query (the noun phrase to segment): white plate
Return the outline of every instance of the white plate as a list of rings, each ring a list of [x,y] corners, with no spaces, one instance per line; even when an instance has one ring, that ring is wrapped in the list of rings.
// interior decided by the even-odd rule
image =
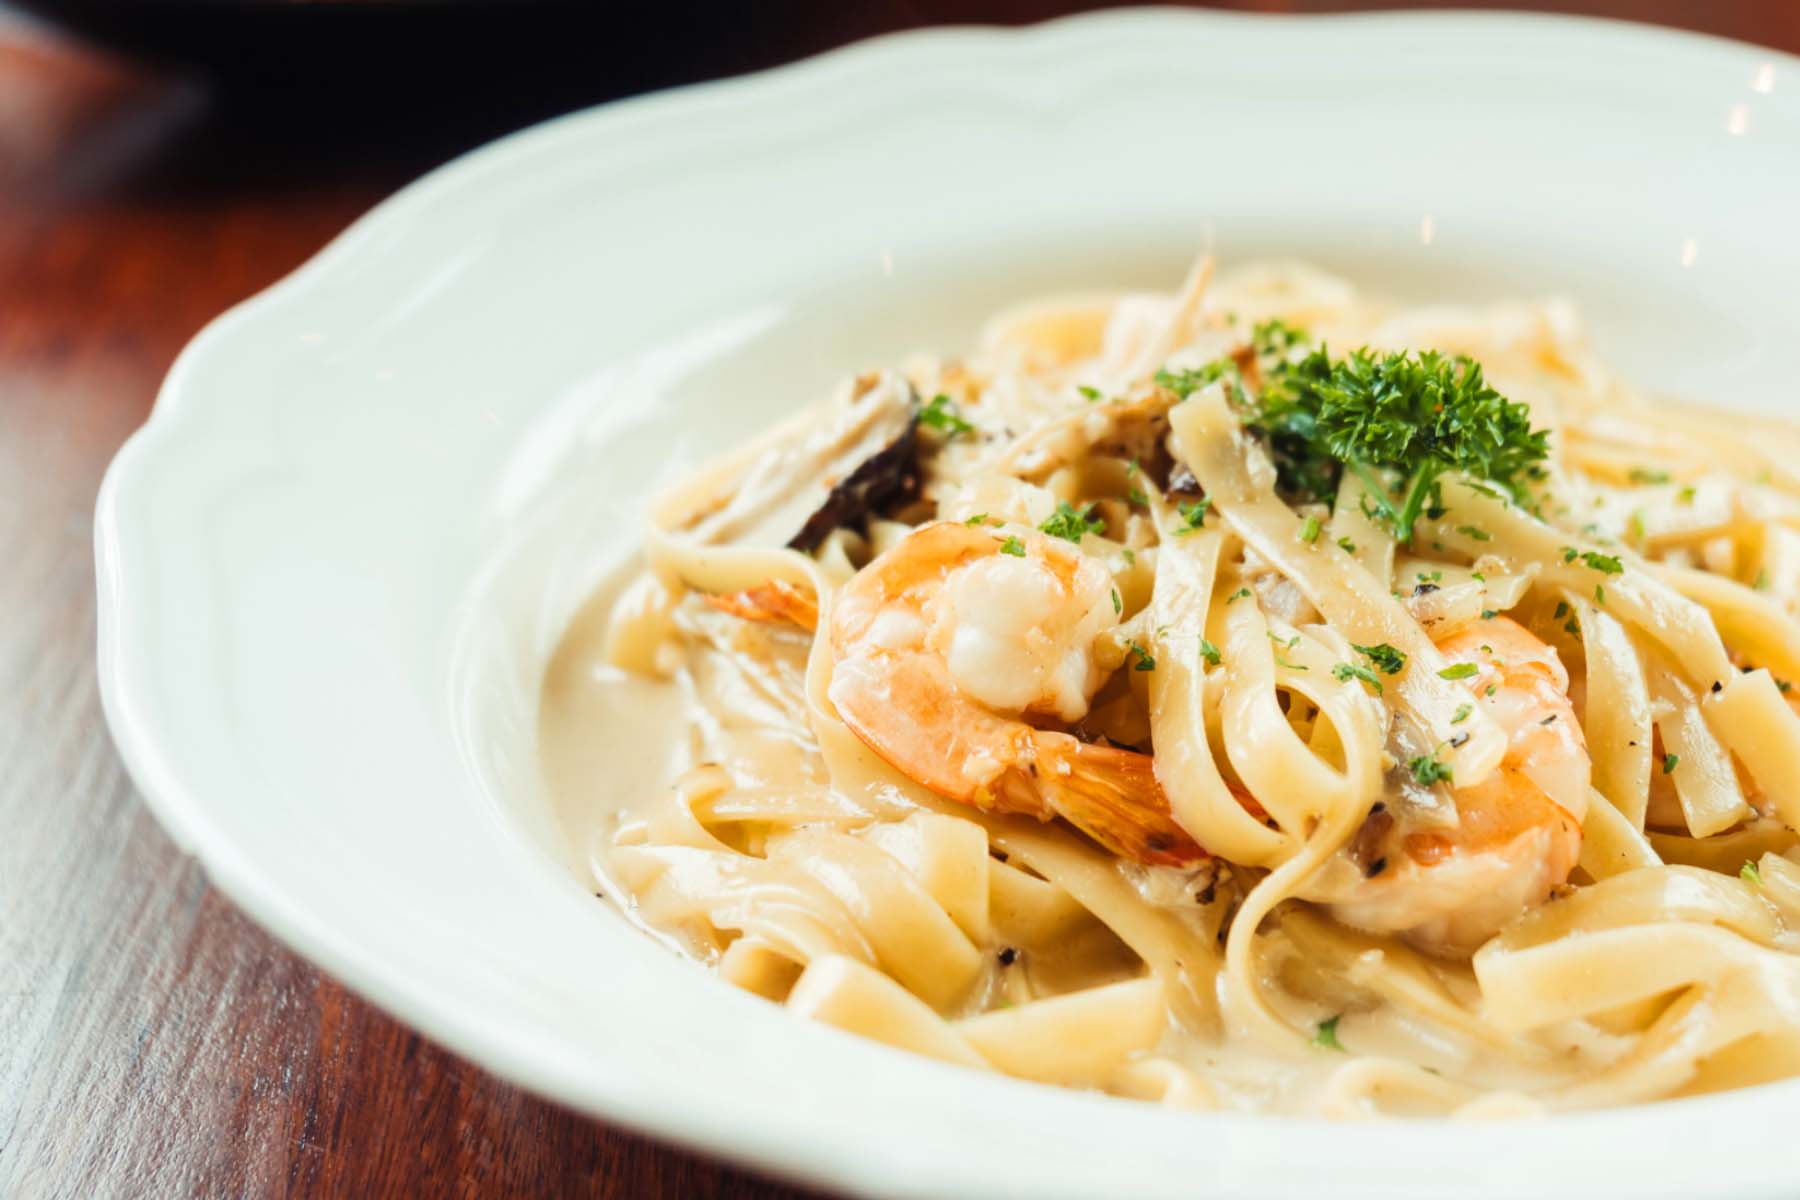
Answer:
[[[1231,258],[1291,252],[1416,295],[1568,292],[1586,307],[1602,350],[1644,383],[1736,404],[1791,404],[1800,254],[1800,63],[1768,52],[1626,25],[1484,16],[1277,20],[1140,12],[1011,31],[932,32],[883,40],[765,75],[614,105],[515,136],[440,171],[381,206],[290,279],[217,321],[179,359],[149,423],[117,457],[99,499],[100,667],[108,716],[129,767],[165,827],[253,917],[367,997],[495,1072],[599,1116],[800,1178],[871,1195],[1418,1196],[1561,1192],[1600,1196],[1778,1195],[1800,1190],[1797,1086],[1511,1126],[1346,1124],[1184,1114],[962,1072],[805,1023],[716,983],[635,933],[591,895],[551,828],[534,765],[535,696],[547,649],[602,568],[630,552],[645,492],[675,468],[819,394],[840,373],[919,347],[963,344],[980,312],[1046,286],[1175,282],[1188,253],[1209,237]]]

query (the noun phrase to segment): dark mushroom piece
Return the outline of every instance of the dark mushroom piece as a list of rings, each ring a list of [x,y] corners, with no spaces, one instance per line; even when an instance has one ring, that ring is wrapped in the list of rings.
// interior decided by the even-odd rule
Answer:
[[[789,439],[773,445],[734,482],[717,507],[689,525],[690,534],[709,543],[792,548],[813,551],[833,529],[859,524],[869,516],[917,496],[919,488],[916,429],[920,402],[912,386],[897,373],[882,371],[857,376]]]

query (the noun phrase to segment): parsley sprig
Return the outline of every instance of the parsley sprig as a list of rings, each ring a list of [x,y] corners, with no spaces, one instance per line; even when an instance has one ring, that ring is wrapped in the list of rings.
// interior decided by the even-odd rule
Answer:
[[[1531,428],[1528,406],[1509,401],[1488,385],[1478,362],[1433,351],[1381,353],[1365,348],[1334,360],[1322,346],[1293,363],[1278,362],[1270,372],[1248,424],[1268,441],[1283,489],[1295,499],[1331,500],[1343,469],[1356,473],[1371,498],[1373,515],[1385,522],[1402,544],[1409,541],[1420,515],[1442,509],[1440,477],[1452,471],[1501,487],[1522,503],[1527,502],[1526,482],[1542,476],[1548,432]],[[1399,479],[1397,493],[1383,473]]]

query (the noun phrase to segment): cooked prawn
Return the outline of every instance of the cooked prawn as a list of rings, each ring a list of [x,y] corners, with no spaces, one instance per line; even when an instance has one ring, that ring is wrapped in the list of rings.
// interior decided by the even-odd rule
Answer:
[[[1347,858],[1358,868],[1347,885],[1335,880],[1309,894],[1328,903],[1344,922],[1372,931],[1400,933],[1422,948],[1455,955],[1469,952],[1522,912],[1546,900],[1565,881],[1578,860],[1592,765],[1567,691],[1569,678],[1555,651],[1516,622],[1499,616],[1464,627],[1437,644],[1450,664],[1470,664],[1476,669],[1465,681],[1473,700],[1508,733],[1508,746],[1499,769],[1482,783],[1453,789],[1454,821],[1434,825],[1427,806],[1406,802],[1416,785],[1403,766],[1396,769],[1401,785],[1396,801],[1378,806],[1352,844]]]
[[[765,622],[788,622],[807,630],[815,629],[818,616],[817,600],[811,591],[780,579],[773,579],[736,593],[707,595],[704,600],[713,607],[747,620]]]
[[[1101,564],[1068,544],[1033,531],[1010,532],[955,523],[934,523],[915,530],[856,575],[835,598],[829,617],[830,650],[835,664],[827,695],[848,727],[887,763],[947,799],[992,812],[1065,819],[1117,855],[1153,865],[1182,865],[1203,859],[1206,853],[1175,823],[1146,753],[1088,743],[1040,724],[1078,722],[1106,675],[1093,654],[1094,641],[1117,622],[1111,577]]]

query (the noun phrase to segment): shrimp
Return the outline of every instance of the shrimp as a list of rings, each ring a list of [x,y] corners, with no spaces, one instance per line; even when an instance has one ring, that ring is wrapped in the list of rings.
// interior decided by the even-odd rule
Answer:
[[[1496,617],[1462,628],[1437,644],[1450,664],[1472,664],[1477,670],[1464,681],[1477,704],[1507,732],[1509,741],[1499,769],[1481,783],[1453,790],[1455,821],[1438,825],[1429,819],[1433,797],[1418,787],[1404,766],[1396,769],[1401,785],[1394,803],[1378,804],[1344,855],[1357,870],[1345,871],[1341,861],[1308,896],[1328,903],[1339,920],[1366,930],[1401,934],[1420,948],[1456,956],[1470,952],[1515,917],[1549,898],[1566,881],[1579,856],[1592,766],[1568,693],[1568,676],[1554,649],[1508,618]]]
[[[818,616],[817,599],[811,592],[780,579],[771,579],[759,585],[735,593],[705,596],[706,602],[715,608],[750,621],[771,622],[788,622],[807,630],[815,629]]]
[[[828,619],[833,672],[827,695],[845,724],[884,761],[942,797],[988,812],[1065,819],[1116,855],[1151,865],[1191,865],[1207,855],[1174,820],[1146,753],[1090,743],[1043,725],[1079,721],[1107,674],[1093,655],[1094,641],[1117,622],[1112,580],[1102,565],[1070,545],[1036,532],[1012,533],[942,521],[917,528],[858,573],[835,598]]]

